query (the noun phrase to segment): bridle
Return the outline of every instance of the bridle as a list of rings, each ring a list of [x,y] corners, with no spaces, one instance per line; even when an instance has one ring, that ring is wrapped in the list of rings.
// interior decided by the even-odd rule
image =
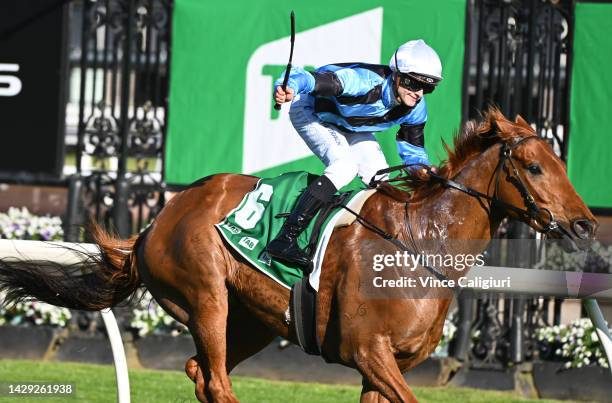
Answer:
[[[528,222],[532,220],[540,227],[535,230],[544,234],[555,234],[572,238],[570,232],[561,225],[548,208],[538,206],[528,189],[517,168],[512,153],[517,147],[530,140],[546,141],[538,136],[529,136],[510,142],[505,142],[501,144],[499,160],[490,182],[495,180],[495,189],[492,196],[481,192],[450,179],[443,177],[432,171],[430,167],[419,164],[403,165],[392,167],[378,171],[376,176],[396,171],[414,167],[414,165],[424,168],[431,177],[446,187],[455,189],[474,197],[481,201],[486,200],[489,205],[489,216],[495,208],[514,212],[521,218]],[[506,174],[505,179],[516,187],[523,201],[525,208],[518,207],[499,199],[499,193],[502,171]],[[379,181],[375,184],[402,181],[407,179],[406,175]]]

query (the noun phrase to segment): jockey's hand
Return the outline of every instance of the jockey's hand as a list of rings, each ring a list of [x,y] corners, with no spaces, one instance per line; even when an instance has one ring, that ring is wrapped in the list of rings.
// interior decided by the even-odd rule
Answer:
[[[294,92],[292,88],[288,87],[287,87],[285,91],[283,90],[282,86],[277,86],[274,94],[274,98],[276,102],[276,103],[281,104],[283,103],[292,101],[294,97]]]
[[[429,178],[429,174],[427,170],[428,169],[423,168],[418,170],[415,173],[417,177],[422,180],[428,180]],[[433,173],[437,173],[437,168],[434,166],[430,166],[430,168],[429,168]]]

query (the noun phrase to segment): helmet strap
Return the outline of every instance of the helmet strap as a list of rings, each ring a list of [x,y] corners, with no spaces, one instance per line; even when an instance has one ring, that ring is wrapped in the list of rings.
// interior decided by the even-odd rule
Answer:
[[[394,88],[396,99],[396,100],[399,104],[403,104],[403,102],[399,94],[399,78],[400,72],[397,59],[397,48],[394,54],[395,64],[394,81],[393,79],[394,84]]]
[[[396,101],[401,104],[403,103],[403,102],[399,94],[399,73],[395,72],[397,73],[394,73],[394,77],[393,81],[394,85],[393,88],[395,93]]]

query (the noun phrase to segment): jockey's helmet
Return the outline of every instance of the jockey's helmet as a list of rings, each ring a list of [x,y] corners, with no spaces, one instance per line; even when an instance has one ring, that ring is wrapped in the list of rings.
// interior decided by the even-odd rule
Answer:
[[[397,49],[392,56],[389,63],[389,67],[395,72],[402,74],[410,74],[411,77],[434,86],[442,79],[442,65],[439,57],[435,50],[434,50],[421,39],[406,42]]]

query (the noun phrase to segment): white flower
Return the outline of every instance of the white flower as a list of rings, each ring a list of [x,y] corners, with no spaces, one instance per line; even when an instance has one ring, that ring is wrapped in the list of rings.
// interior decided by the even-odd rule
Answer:
[[[554,348],[554,353],[557,357],[561,357],[565,360],[564,368],[579,368],[583,366],[595,364],[603,367],[608,365],[601,351],[601,347],[590,319],[586,318],[573,321],[570,325],[563,325],[540,328],[536,330],[536,335],[550,335],[554,333],[555,337],[538,338],[542,344],[548,344],[548,348]]]

